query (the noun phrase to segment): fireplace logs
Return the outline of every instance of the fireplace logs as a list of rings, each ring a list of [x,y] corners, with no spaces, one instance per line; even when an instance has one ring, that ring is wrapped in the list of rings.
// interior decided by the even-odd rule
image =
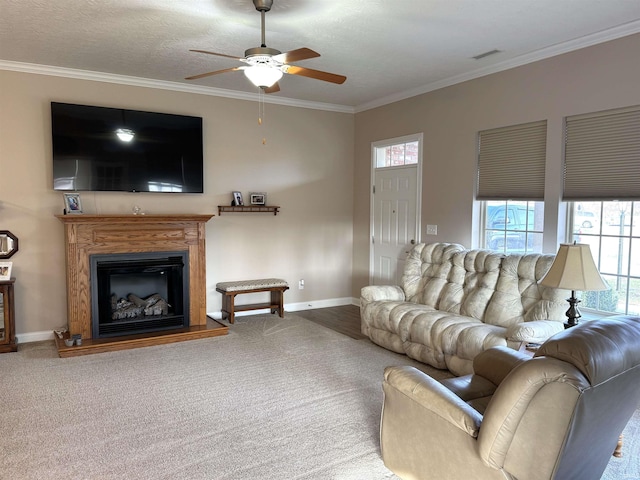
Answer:
[[[133,294],[129,294],[126,299],[122,298],[118,300],[116,295],[112,294],[111,298],[112,310],[112,320],[122,320],[144,316],[148,316],[167,315],[170,306],[167,302],[161,295],[157,293],[143,299]]]

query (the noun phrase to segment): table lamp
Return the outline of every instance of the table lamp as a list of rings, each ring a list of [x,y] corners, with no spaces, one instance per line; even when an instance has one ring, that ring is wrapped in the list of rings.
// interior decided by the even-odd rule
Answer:
[[[578,320],[581,316],[577,307],[579,301],[575,294],[576,290],[587,291],[608,290],[608,286],[598,271],[594,261],[588,244],[561,244],[555,258],[549,270],[539,282],[540,285],[556,288],[571,290],[571,297],[567,299],[570,305],[566,313],[568,319],[564,328],[572,327],[578,324]]]

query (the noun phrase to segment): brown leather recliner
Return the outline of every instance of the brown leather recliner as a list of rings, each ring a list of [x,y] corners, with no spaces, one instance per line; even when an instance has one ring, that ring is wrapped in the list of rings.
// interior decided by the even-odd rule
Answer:
[[[381,426],[381,452],[386,466],[404,480],[431,479],[497,479],[538,480],[542,479],[577,480],[600,479],[616,446],[619,436],[640,403],[640,317],[618,316],[585,323],[557,334],[543,344],[531,360],[526,354],[503,347],[491,348],[474,359],[474,374],[438,382],[413,367],[389,367],[385,370],[383,387],[384,399]]]

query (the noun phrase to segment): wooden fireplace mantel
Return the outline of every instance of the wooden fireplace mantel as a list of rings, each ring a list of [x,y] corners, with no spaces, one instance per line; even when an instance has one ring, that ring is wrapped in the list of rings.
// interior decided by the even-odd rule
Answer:
[[[94,254],[111,254],[141,252],[176,251],[187,251],[189,262],[189,329],[173,333],[176,341],[184,340],[191,336],[198,338],[226,334],[228,328],[219,323],[214,329],[207,328],[206,294],[205,223],[214,216],[209,214],[123,215],[103,215],[70,214],[55,216],[64,224],[65,232],[67,275],[67,302],[69,334],[81,334],[82,346],[65,347],[61,339],[57,339],[59,356],[71,356],[104,351],[166,343],[170,343],[171,332],[145,336],[137,342],[127,337],[117,337],[106,342],[102,339],[92,340],[90,256]]]

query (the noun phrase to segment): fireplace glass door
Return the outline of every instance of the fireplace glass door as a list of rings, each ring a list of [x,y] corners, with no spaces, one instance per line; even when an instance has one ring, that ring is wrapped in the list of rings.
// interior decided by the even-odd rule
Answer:
[[[99,338],[143,333],[188,327],[189,321],[188,257],[186,252],[146,252],[140,253],[91,255],[92,315],[92,333],[94,338]]]

